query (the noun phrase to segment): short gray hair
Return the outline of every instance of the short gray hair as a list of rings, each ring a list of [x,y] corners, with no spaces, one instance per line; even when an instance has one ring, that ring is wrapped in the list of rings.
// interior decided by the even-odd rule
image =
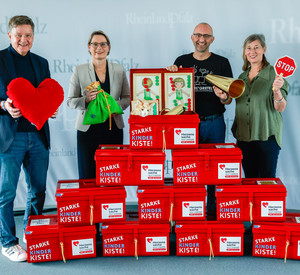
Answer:
[[[17,26],[24,25],[30,25],[32,27],[32,31],[34,34],[34,24],[32,20],[32,19],[27,16],[23,15],[18,15],[16,16],[15,16],[10,19],[8,24],[9,32],[11,32],[13,28],[16,28]]]

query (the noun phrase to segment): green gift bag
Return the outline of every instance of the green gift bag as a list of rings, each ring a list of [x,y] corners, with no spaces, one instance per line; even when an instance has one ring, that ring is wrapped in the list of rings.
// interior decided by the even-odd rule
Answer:
[[[111,129],[111,118],[113,114],[123,114],[123,112],[121,108],[112,96],[107,93],[102,89],[100,85],[99,84],[98,91],[99,91],[97,96],[95,100],[91,101],[88,106],[84,119],[83,124],[86,125],[94,124],[103,123],[108,119],[110,120],[110,131]]]

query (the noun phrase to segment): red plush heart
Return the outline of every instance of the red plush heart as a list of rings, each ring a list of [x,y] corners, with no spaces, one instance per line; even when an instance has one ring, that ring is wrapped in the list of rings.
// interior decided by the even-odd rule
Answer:
[[[63,89],[58,82],[50,78],[46,79],[36,88],[27,80],[23,78],[16,78],[10,82],[7,88],[7,94],[13,102],[14,107],[19,108],[23,116],[36,126],[39,131],[43,126],[47,119],[51,117],[55,112],[63,101],[64,99],[64,94]]]

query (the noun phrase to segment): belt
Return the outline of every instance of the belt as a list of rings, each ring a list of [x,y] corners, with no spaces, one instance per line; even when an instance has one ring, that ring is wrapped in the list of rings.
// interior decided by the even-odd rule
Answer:
[[[212,114],[214,115],[204,116],[199,116],[200,122],[202,121],[213,120],[221,116],[223,114]]]

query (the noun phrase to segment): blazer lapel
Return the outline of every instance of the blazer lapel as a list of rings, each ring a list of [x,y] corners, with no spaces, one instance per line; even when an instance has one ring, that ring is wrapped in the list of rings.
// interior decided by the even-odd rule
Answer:
[[[10,51],[7,48],[7,51],[6,58],[4,58],[8,60],[5,60],[4,65],[7,67],[7,71],[10,79],[11,80],[15,79],[17,77],[16,74],[16,69],[14,65],[13,59]]]
[[[36,79],[36,83],[38,87],[40,84],[44,79],[42,79],[42,74],[40,66],[40,62],[39,64],[37,57],[36,59],[29,51],[29,55],[32,63],[32,65],[35,75]]]
[[[91,82],[95,82],[96,80],[95,72],[94,67],[91,61],[88,66],[88,71]]]

